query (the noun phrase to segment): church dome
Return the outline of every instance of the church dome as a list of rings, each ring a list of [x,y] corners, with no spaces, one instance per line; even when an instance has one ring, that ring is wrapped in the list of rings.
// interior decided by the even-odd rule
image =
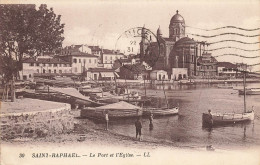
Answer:
[[[184,19],[179,13],[178,15],[178,10],[177,10],[175,15],[171,18],[170,24],[175,23],[185,23]]]
[[[185,44],[186,45],[192,45],[196,44],[196,41],[195,40],[188,37],[183,37],[185,38],[182,38],[175,43],[176,46]]]

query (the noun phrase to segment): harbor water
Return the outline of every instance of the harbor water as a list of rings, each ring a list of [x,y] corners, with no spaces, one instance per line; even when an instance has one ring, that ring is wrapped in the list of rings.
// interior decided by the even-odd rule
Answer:
[[[212,112],[231,112],[242,113],[244,110],[244,100],[243,95],[238,95],[238,90],[230,89],[222,89],[217,87],[217,85],[202,84],[200,85],[164,85],[165,90],[169,106],[175,106],[179,105],[179,115],[174,116],[154,117],[153,126],[154,126],[152,130],[149,129],[149,119],[145,118],[142,118],[143,127],[142,132],[144,139],[155,139],[163,141],[169,141],[181,146],[204,147],[208,145],[212,145],[215,147],[225,149],[245,148],[260,147],[260,95],[248,95],[246,98],[246,104],[247,110],[251,110],[253,105],[255,112],[255,120],[250,122],[244,123],[243,124],[239,123],[210,128],[202,128],[202,113],[207,112],[210,108]],[[109,128],[120,134],[135,137],[135,127],[134,125],[135,119],[128,119],[126,120],[120,120],[109,123]],[[151,87],[146,87],[146,94],[152,99],[151,106],[156,107],[167,107],[164,93],[162,85],[150,86]],[[143,94],[144,94],[144,86],[134,89]],[[260,84],[249,84],[253,87],[260,86]],[[237,86],[234,88],[242,88],[242,86]]]

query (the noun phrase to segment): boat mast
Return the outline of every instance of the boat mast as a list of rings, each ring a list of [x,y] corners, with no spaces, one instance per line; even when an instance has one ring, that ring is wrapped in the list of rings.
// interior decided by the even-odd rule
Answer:
[[[125,85],[127,89],[128,103],[129,101],[129,99],[130,95],[128,89],[127,81],[126,80],[126,75],[125,78]]]
[[[243,71],[243,79],[244,93],[244,113],[246,113],[246,73],[247,72]]]
[[[115,78],[114,76],[115,86],[115,92],[117,96],[118,94],[118,88],[116,78],[115,72],[114,74]]]
[[[162,81],[163,89],[166,102],[168,110],[169,108],[167,97],[165,91],[163,80],[164,81],[163,79]]]
[[[146,87],[145,80],[145,76],[144,78],[144,82],[145,94],[145,99],[146,97]]]

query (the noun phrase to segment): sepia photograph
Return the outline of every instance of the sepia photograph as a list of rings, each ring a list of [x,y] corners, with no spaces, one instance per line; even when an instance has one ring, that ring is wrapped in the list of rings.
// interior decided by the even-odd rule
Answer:
[[[229,1],[205,0],[163,1],[155,0],[125,1],[113,0],[109,1],[79,0],[38,0],[18,1],[0,0],[0,165],[66,165],[79,164],[108,165],[112,164],[129,165],[143,164],[208,165],[260,165],[260,159],[260,0],[233,0]]]

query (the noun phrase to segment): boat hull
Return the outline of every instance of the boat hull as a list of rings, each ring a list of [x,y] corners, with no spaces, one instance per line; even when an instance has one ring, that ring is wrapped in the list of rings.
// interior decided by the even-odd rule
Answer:
[[[179,108],[177,107],[173,107],[175,108],[168,108],[170,109],[166,108],[148,108],[143,110],[143,114],[144,116],[148,116],[152,114],[156,116],[160,116],[173,115],[177,115],[179,110]]]
[[[246,90],[246,95],[260,95],[260,90]],[[239,90],[239,95],[244,95],[244,90]]]
[[[223,114],[219,113],[212,114],[212,120],[208,113],[203,113],[202,117],[203,125],[204,126],[212,126],[226,124],[231,124],[243,122],[254,120],[254,111],[249,111],[251,112],[241,113],[240,114],[234,113],[227,113]]]
[[[80,117],[85,118],[92,118],[101,120],[105,120],[105,115],[106,111],[108,111],[109,116],[109,120],[111,120],[121,118],[125,118],[138,117],[142,116],[143,112],[142,110],[122,110],[111,109],[109,110],[101,110],[93,108],[84,108],[86,109],[81,109],[80,116]]]

